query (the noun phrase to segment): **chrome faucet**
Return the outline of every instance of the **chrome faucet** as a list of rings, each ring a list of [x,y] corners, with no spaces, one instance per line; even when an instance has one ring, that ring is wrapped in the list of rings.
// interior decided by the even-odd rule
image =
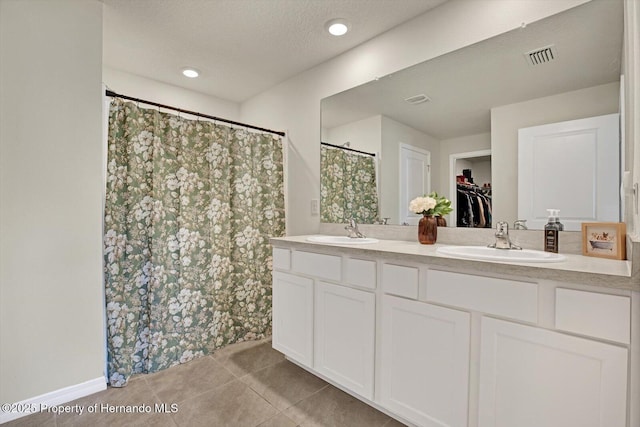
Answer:
[[[522,230],[526,230],[528,229],[526,225],[526,220],[516,220],[514,223],[514,229],[518,230],[518,229]]]
[[[358,229],[358,226],[354,218],[351,218],[348,225],[344,227],[348,234],[346,235],[350,238],[365,238],[365,234],[364,236]]]
[[[388,225],[389,217],[384,217],[382,218],[378,217],[374,220],[374,224],[387,225]]]
[[[509,227],[507,222],[501,221],[496,224],[496,231],[495,235],[496,239],[495,243],[489,245],[487,246],[491,248],[502,249],[512,249],[521,250],[522,248],[518,246],[513,244],[510,239],[508,232]]]

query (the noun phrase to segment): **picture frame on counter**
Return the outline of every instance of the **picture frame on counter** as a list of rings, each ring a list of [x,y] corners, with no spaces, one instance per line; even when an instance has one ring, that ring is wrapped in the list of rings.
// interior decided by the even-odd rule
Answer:
[[[626,260],[626,224],[621,222],[591,222],[587,223],[582,223],[582,254],[588,256],[619,260]]]

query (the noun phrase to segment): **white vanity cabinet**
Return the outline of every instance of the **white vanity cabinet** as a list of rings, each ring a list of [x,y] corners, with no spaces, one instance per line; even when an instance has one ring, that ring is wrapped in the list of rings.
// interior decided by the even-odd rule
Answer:
[[[485,317],[482,321],[481,338],[479,427],[565,427],[569,426],[592,427],[626,427],[628,349],[613,345],[538,328]]]
[[[290,251],[274,247],[273,300],[273,347],[305,367],[348,390],[366,399],[373,400],[374,394],[375,327],[376,309],[376,298],[373,292],[376,286],[376,261],[303,251]]]
[[[319,281],[316,286],[315,319],[315,353],[314,367],[320,373],[367,399],[373,399],[374,385],[375,319],[375,295],[371,292]]]
[[[640,377],[637,366],[640,359],[640,292],[631,289],[614,289],[587,277],[591,284],[537,277],[537,270],[498,264],[487,266],[461,261],[442,263],[442,259],[427,255],[410,258],[416,247],[408,242],[407,257],[399,256],[397,252],[305,244],[293,237],[289,247],[287,238],[279,240],[283,246],[274,248],[273,302],[273,347],[306,369],[412,427],[640,427]],[[382,247],[401,251],[402,241]]]
[[[591,339],[600,338],[628,343],[630,318],[630,298],[569,289],[553,288],[551,283],[541,284],[532,280],[521,280],[431,269],[426,269],[425,300],[468,310],[480,317],[480,333],[475,335],[480,344],[480,357],[469,361],[476,364],[478,372],[478,427],[564,427],[569,426],[592,427],[625,427],[627,411],[628,348]],[[548,328],[578,333],[586,337],[575,336]]]
[[[420,426],[437,427],[451,426],[460,427],[467,425],[469,368],[470,322],[470,313],[388,295],[382,296],[380,403],[385,407]]]

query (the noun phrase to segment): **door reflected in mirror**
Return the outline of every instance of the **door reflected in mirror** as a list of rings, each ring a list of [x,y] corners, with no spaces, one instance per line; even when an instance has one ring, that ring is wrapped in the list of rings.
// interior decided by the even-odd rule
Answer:
[[[407,200],[434,190],[452,200],[455,209],[447,220],[449,226],[487,227],[487,221],[465,222],[458,196],[458,182],[461,176],[466,179],[465,185],[478,188],[489,200],[492,217],[512,224],[521,218],[519,210],[518,129],[529,127],[619,113],[619,102],[623,24],[623,5],[621,0],[594,0],[540,21],[436,58],[321,100],[321,141],[340,147],[348,143],[351,149],[373,154],[374,164],[373,173],[349,173],[348,183],[336,184],[337,162],[324,162],[321,166],[321,184],[323,193],[330,186],[347,189],[351,200],[323,199],[322,211],[340,212],[342,218],[360,215],[363,223],[383,222],[386,217],[389,224],[412,223]],[[429,163],[410,160],[402,152],[402,146],[429,153]],[[585,166],[581,173],[599,181],[603,174]],[[365,193],[360,194],[361,178],[376,181]],[[342,222],[339,217],[322,215],[322,222]],[[557,192],[570,186],[550,186],[543,191]],[[556,193],[552,199],[562,200],[574,196]],[[615,194],[620,182],[619,172],[613,179]],[[550,208],[563,210],[562,206],[536,206],[535,210]],[[486,154],[469,157],[464,156],[477,152]],[[539,228],[533,220],[530,228]],[[566,218],[579,222],[582,218]]]

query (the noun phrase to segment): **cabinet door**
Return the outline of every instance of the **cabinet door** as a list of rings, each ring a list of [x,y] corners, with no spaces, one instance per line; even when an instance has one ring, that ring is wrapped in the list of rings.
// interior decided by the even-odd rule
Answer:
[[[421,426],[436,427],[450,426],[460,427],[467,426],[468,404],[470,326],[470,314],[464,312],[391,296],[384,296],[382,304],[381,361],[381,404],[390,410]]]
[[[479,427],[566,427],[570,426],[591,427],[626,427],[627,378],[627,349],[603,343],[566,335],[556,332],[489,318],[482,319],[480,382]]]
[[[316,290],[316,307],[315,370],[367,399],[373,399],[374,354],[375,308],[375,295],[370,292],[358,290],[322,282],[318,282]]]
[[[285,273],[273,272],[273,302],[272,321],[273,333],[272,344],[273,348],[283,353],[287,356],[311,368],[313,361],[313,280]]]

